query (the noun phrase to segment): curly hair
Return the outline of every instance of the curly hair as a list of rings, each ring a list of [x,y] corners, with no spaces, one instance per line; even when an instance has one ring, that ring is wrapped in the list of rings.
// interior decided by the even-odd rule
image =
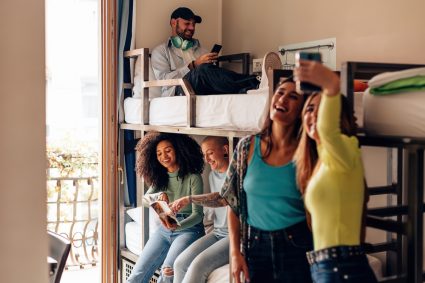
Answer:
[[[150,132],[142,139],[137,144],[136,149],[139,154],[137,158],[136,169],[137,174],[145,179],[146,182],[158,191],[165,191],[169,182],[169,177],[166,168],[159,163],[156,152],[157,146],[161,141],[169,141],[174,148],[176,156],[176,162],[179,167],[178,177],[183,179],[185,177],[189,174],[202,174],[204,167],[204,163],[201,148],[196,141],[189,136],[181,134]]]

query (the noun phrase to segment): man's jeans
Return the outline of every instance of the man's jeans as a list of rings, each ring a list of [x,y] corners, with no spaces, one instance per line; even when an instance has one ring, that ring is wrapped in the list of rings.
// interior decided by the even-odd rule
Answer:
[[[162,226],[151,236],[142,251],[136,263],[130,276],[127,281],[129,283],[148,283],[155,271],[162,265],[162,268],[169,267],[173,268],[174,262],[178,255],[181,253],[190,245],[205,234],[202,222],[192,227],[179,231],[172,231],[168,230]],[[158,282],[173,282],[173,276],[164,276],[162,272]],[[178,219],[183,220],[184,218]]]
[[[215,233],[211,233],[199,239],[189,247],[176,259],[174,267],[175,279],[174,283],[205,283],[210,273],[217,268],[229,263],[229,239],[227,235],[226,237],[215,235]]]
[[[305,221],[304,221],[282,230],[270,232],[257,229],[249,226],[249,243],[247,251],[247,261],[251,283],[267,282],[274,283],[307,283],[312,282],[309,270],[309,266],[305,253],[313,248],[313,244],[312,235]]]
[[[187,79],[191,85],[196,95],[221,94],[231,94],[246,93],[246,90],[258,88],[259,82],[255,75],[246,75],[237,73],[217,66],[212,64],[203,64],[188,72],[183,79]],[[176,95],[178,95],[182,88],[176,88]]]
[[[377,281],[373,272],[369,265],[366,255],[362,255],[341,259],[330,259],[318,262],[311,265],[311,273],[314,283],[376,283]]]

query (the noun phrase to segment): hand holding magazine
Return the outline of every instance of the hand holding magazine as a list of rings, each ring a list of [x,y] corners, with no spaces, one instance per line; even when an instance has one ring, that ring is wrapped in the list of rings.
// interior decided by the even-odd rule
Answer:
[[[169,229],[175,229],[177,225],[180,226],[182,225],[180,223],[166,201],[162,200],[163,199],[164,199],[163,195],[167,196],[166,195],[165,193],[160,193],[156,194],[147,194],[143,196],[143,200],[147,205],[152,207],[158,215],[162,223]],[[168,196],[166,199],[168,202]]]

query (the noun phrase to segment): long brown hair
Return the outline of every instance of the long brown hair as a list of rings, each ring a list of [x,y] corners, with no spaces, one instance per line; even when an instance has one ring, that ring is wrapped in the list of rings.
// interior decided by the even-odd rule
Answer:
[[[301,128],[302,131],[300,141],[297,149],[294,155],[294,159],[296,164],[296,173],[297,183],[302,194],[304,194],[309,181],[313,174],[318,162],[318,155],[316,142],[308,136],[305,130]],[[349,106],[348,101],[344,95],[341,95],[341,106],[340,123],[341,133],[348,136],[356,135],[357,130],[356,119],[353,112]],[[304,117],[308,105],[313,98],[321,94],[317,92],[308,97],[304,105],[301,116]]]
[[[259,134],[262,140],[266,141],[266,149],[262,158],[266,158],[270,155],[273,145],[272,138],[271,140],[272,128],[272,122],[273,122],[270,117],[270,104],[269,106],[269,110],[261,130]],[[293,139],[298,140],[301,127],[302,123],[301,116],[300,116],[295,120],[293,129],[292,136]],[[292,76],[290,77],[278,82],[274,87],[274,93],[275,93],[280,85],[290,82],[295,84],[295,83]]]

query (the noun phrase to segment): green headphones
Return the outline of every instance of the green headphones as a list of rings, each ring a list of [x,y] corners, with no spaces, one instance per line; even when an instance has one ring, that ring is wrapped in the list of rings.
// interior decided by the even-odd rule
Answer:
[[[184,39],[179,36],[173,36],[171,39],[171,41],[174,47],[179,48],[180,48],[184,51],[189,49],[189,48],[193,47],[193,43],[194,44],[192,40],[186,40]]]

